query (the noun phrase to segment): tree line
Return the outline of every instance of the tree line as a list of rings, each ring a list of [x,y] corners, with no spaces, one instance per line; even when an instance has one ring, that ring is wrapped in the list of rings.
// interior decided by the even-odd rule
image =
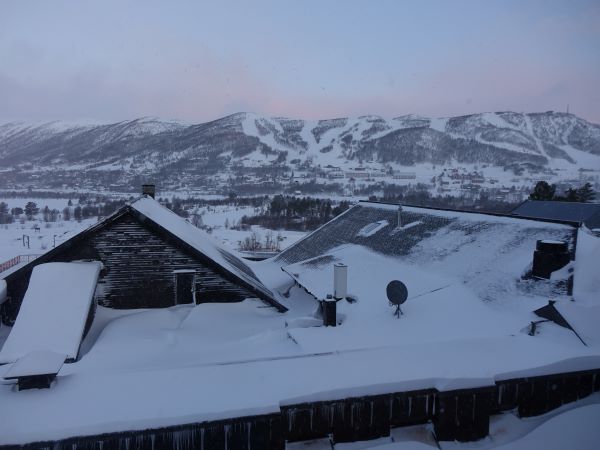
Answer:
[[[43,222],[56,222],[61,220],[66,221],[72,220],[80,221],[84,219],[102,216],[107,216],[111,214],[124,204],[125,200],[107,200],[101,204],[96,204],[91,201],[73,206],[73,202],[69,199],[67,206],[60,210],[46,206],[40,208],[36,202],[30,201],[25,204],[24,207],[16,207],[10,208],[6,202],[0,202],[0,224],[9,224],[17,221],[24,222],[38,219],[40,215]]]
[[[596,199],[596,194],[592,186],[589,182],[578,188],[571,187],[566,190],[563,195],[559,195],[555,192],[557,188],[555,184],[550,184],[545,181],[539,181],[534,188],[529,197],[530,200],[560,201],[571,202],[578,202],[589,203]]]
[[[347,201],[343,201],[335,203],[328,199],[275,195],[270,201],[264,213],[251,217],[247,216],[243,216],[241,220],[241,224],[246,226],[257,225],[272,229],[305,230],[313,230],[332,219],[349,208],[351,204]]]

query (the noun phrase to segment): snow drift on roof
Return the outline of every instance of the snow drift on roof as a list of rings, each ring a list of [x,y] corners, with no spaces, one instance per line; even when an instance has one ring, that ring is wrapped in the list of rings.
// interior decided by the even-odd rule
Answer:
[[[49,350],[64,355],[68,358],[76,359],[102,264],[95,262],[81,263],[54,263],[40,264],[33,269],[29,285],[14,325],[0,353],[0,363],[13,362],[33,351]]]

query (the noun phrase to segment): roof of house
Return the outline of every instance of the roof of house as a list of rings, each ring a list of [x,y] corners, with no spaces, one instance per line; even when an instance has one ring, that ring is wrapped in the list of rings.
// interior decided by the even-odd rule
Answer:
[[[0,363],[8,363],[17,361],[32,352],[45,351],[52,351],[73,360],[77,359],[86,322],[93,299],[97,282],[102,265],[97,262],[79,262],[71,263],[57,262],[37,265],[33,270],[28,288],[24,298],[16,321],[0,352]]]
[[[574,288],[594,275],[578,272],[579,261],[573,261],[564,268],[554,272],[549,280],[535,279],[529,276],[538,239],[566,241],[570,251],[580,257],[579,241],[588,253],[596,239],[574,224],[525,219],[511,216],[403,206],[401,214],[402,226],[398,224],[398,205],[369,202],[361,202],[285,250],[269,264],[278,264],[296,283],[289,289],[290,305],[303,302],[307,293],[320,301],[334,291],[334,263],[347,264],[347,290],[350,301],[337,301],[337,319],[341,326],[316,328],[290,327],[288,334],[305,351],[334,351],[392,346],[418,347],[426,342],[436,341],[476,347],[493,336],[505,336],[505,346],[516,336],[528,336],[530,322],[539,319],[533,312],[547,304],[549,299],[556,300],[557,307],[574,304],[581,305],[567,318],[586,344],[598,341],[585,320],[584,304],[594,308],[597,301],[584,296],[590,290],[589,281],[582,283],[583,293],[569,295],[568,278],[575,273]],[[574,347],[585,347],[571,331],[546,323],[538,327],[538,336],[551,341],[555,339]],[[404,314],[397,320],[394,316],[395,307],[387,299],[386,286],[392,280],[401,280],[408,289],[408,299],[401,307]],[[597,321],[597,309],[587,309]],[[570,316],[582,317],[580,325]],[[526,357],[524,352],[514,357]]]
[[[573,252],[577,229],[569,225],[520,219],[514,217],[404,206],[401,214],[402,226],[398,226],[398,205],[369,202],[361,202],[319,229],[282,252],[276,259],[287,273],[317,297],[322,297],[332,289],[332,275],[324,281],[325,272],[332,271],[333,262],[343,262],[349,266],[348,289],[370,280],[384,272],[407,283],[413,292],[419,293],[432,284],[426,278],[436,276],[447,277],[468,287],[483,300],[494,300],[508,295],[535,294],[548,289],[566,294],[564,283],[531,283],[521,278],[530,270],[537,239],[548,239],[566,241]],[[370,259],[379,261],[373,267],[373,273],[369,275]],[[378,260],[387,257],[385,262]]]
[[[221,247],[207,234],[159,203],[151,197],[143,196],[134,202],[130,206],[134,211],[158,225],[168,232],[187,244],[219,267],[232,274],[261,298],[281,311],[286,311],[285,307],[275,300],[273,293],[265,287],[252,270],[244,261]]]
[[[304,350],[337,349],[389,345],[409,345],[434,339],[442,341],[472,339],[517,333],[537,317],[532,312],[546,304],[549,298],[557,300],[557,304],[571,303],[568,280],[575,262],[553,273],[550,280],[538,280],[529,276],[538,238],[565,241],[574,254],[577,238],[583,230],[573,225],[505,216],[417,207],[403,206],[401,214],[402,225],[398,226],[398,205],[369,202],[361,202],[284,251],[272,263],[277,263],[304,291],[320,301],[334,291],[334,263],[347,264],[347,291],[351,301],[337,301],[338,320],[343,322],[334,335],[326,329],[290,329],[289,334]],[[391,280],[401,280],[408,288],[408,299],[402,306],[403,316],[398,320],[390,320],[394,311],[387,298],[386,287]],[[292,290],[290,305],[301,299],[297,291]],[[582,345],[574,334],[564,338],[578,341],[574,345]],[[545,327],[544,333],[555,332]]]
[[[16,363],[12,364],[9,370],[3,376],[4,379],[12,379],[42,375],[54,375],[58,373],[67,358],[66,355],[47,350],[42,350],[31,352],[19,359]]]
[[[136,200],[124,206],[107,218],[71,238],[30,263],[9,274],[5,277],[10,283],[10,279],[38,264],[51,261],[53,257],[77,242],[105,228],[124,215],[130,214],[142,223],[153,226],[170,237],[180,246],[184,248],[208,265],[226,279],[247,289],[259,298],[283,313],[288,309],[277,301],[274,295],[256,276],[250,267],[239,258],[218,245],[213,239],[204,232],[162,205],[151,197],[143,195]]]
[[[596,228],[600,227],[600,204],[590,203],[571,202],[549,201],[527,200],[522,203],[512,210],[511,214],[522,217],[565,221],[584,222],[588,228]]]
[[[361,202],[356,205],[279,254],[275,260],[285,265],[295,263],[326,254],[330,250],[341,245],[353,244],[365,246],[374,251],[389,256],[409,258],[425,258],[425,250],[431,260],[441,260],[461,249],[466,248],[473,244],[486,245],[488,254],[492,251],[506,252],[506,249],[527,247],[527,253],[529,260],[534,251],[536,239],[551,239],[567,241],[570,251],[574,250],[576,227],[569,225],[547,221],[528,220],[504,215],[479,213],[410,206],[403,206],[401,215],[402,227],[398,226],[398,205],[374,202]],[[423,248],[427,243],[431,243],[431,248]],[[502,247],[503,243],[509,247]]]

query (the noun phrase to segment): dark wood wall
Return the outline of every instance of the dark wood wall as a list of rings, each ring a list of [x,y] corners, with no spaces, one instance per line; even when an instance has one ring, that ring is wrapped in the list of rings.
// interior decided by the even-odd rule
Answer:
[[[171,306],[175,304],[175,270],[188,269],[196,269],[196,288],[198,301],[237,301],[254,295],[225,279],[204,263],[181,249],[159,230],[152,230],[149,225],[144,225],[129,215],[125,215],[113,224],[94,235],[86,244],[98,253],[98,257],[106,266],[106,275],[101,278],[97,291],[99,304],[115,308],[138,308]],[[79,249],[85,251],[83,244]]]
[[[240,301],[248,297],[257,297],[253,293],[223,277],[207,262],[187,251],[163,230],[148,222],[142,223],[130,214],[125,214],[107,226],[68,247],[48,260],[40,258],[39,263],[52,262],[66,262],[85,259],[101,260],[105,267],[96,290],[96,297],[100,305],[118,309],[167,307],[175,304],[175,276],[173,271],[183,269],[196,269],[196,302],[223,302]],[[4,310],[4,320],[6,324],[14,321],[28,285],[32,267],[9,280],[8,285],[10,299]]]

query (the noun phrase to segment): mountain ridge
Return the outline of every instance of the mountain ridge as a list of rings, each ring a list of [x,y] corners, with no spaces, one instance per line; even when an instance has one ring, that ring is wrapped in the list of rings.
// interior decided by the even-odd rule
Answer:
[[[568,113],[519,113],[504,111],[440,118],[406,115],[388,119],[374,115],[315,120],[306,120],[281,117],[268,117],[253,113],[241,112],[203,123],[190,123],[146,117],[112,123],[92,124],[65,123],[58,121],[31,124],[16,122],[0,124],[0,165],[3,175],[0,187],[22,186],[28,176],[34,185],[52,187],[64,185],[64,175],[53,181],[47,172],[76,172],[79,180],[88,184],[103,183],[108,172],[122,185],[137,183],[139,178],[164,177],[173,180],[179,178],[234,176],[263,167],[277,167],[291,171],[300,167],[349,167],[368,163],[389,170],[425,164],[447,166],[466,164],[485,164],[518,173],[524,171],[565,170],[571,173],[582,168],[600,168],[600,126]]]

